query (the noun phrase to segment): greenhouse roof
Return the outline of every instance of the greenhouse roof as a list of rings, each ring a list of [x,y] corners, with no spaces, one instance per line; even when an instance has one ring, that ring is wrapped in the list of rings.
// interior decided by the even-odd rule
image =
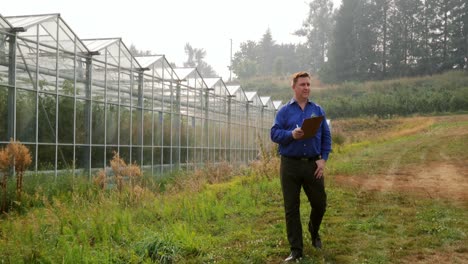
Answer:
[[[234,97],[241,102],[248,101],[254,102],[254,105],[267,105],[269,101],[264,98],[261,100],[258,96],[257,92],[252,92],[246,93],[240,85],[234,85],[226,86],[221,77],[211,78],[204,78],[197,68],[173,68],[166,59],[164,55],[133,56],[120,37],[112,38],[104,38],[82,39],[78,37],[63,19],[59,13],[53,13],[51,14],[44,14],[13,16],[5,16],[0,15],[0,29],[9,32],[13,31],[20,32],[18,41],[37,41],[39,45],[49,48],[59,47],[59,52],[64,51],[77,54],[84,57],[92,56],[93,60],[98,66],[106,64],[113,69],[126,70],[125,74],[132,74],[132,72],[151,70],[151,74],[145,71],[145,76],[155,76],[166,81],[177,81],[183,86],[199,89],[200,88],[213,90],[215,94],[224,96],[229,95]]]
[[[6,18],[10,24],[14,27],[22,27],[26,29],[49,20],[55,20],[61,15],[57,14],[44,14],[42,15],[36,15],[16,16],[6,17]]]
[[[0,13],[0,29],[6,29],[11,30],[13,27]]]
[[[34,41],[39,40],[39,44],[45,44],[51,46],[59,45],[60,49],[68,52],[89,53],[89,50],[84,45],[81,40],[71,29],[61,17],[60,14],[44,14],[40,15],[14,16],[4,17],[15,29],[21,29],[17,31],[22,31],[18,36]]]
[[[272,103],[271,97],[260,97],[260,99],[264,107],[266,107],[270,109],[274,109],[273,101]]]
[[[135,58],[142,68],[149,68],[154,64],[164,58],[164,56],[160,55],[152,55],[150,56],[136,56]]]
[[[120,38],[107,38],[105,39],[83,39],[83,43],[86,45],[89,50],[93,52],[100,51],[105,48],[115,43],[120,41]]]
[[[220,80],[222,83],[222,79],[218,77],[216,78],[204,78],[205,83],[209,89],[214,88],[215,85],[219,84]]]
[[[247,92],[246,90],[245,94],[247,98],[248,101],[252,101],[256,98],[254,97],[258,97],[257,92],[253,92],[251,91]]]
[[[247,101],[252,103],[252,105],[257,106],[263,106],[263,105],[257,92],[255,91],[248,91],[250,92],[245,92],[246,98],[247,96]]]
[[[214,90],[214,93],[218,95],[223,95],[223,96],[227,95],[228,92],[225,84],[222,79],[223,78],[217,77],[213,78],[204,78],[204,81],[208,89],[210,89]]]
[[[282,105],[282,101],[276,100],[272,102],[274,103],[273,104],[276,110],[278,110]]]
[[[83,42],[87,47],[91,51],[95,53],[100,52],[95,56],[100,60],[121,67],[129,69],[140,69],[142,68],[137,61],[131,54],[128,48],[123,42],[121,38],[99,38],[95,39],[84,39]]]
[[[262,103],[262,104],[266,106],[266,105],[270,99],[270,97],[260,97],[260,99]]]
[[[238,91],[239,89],[240,91],[240,85],[228,85],[227,88],[228,91],[231,96],[235,95]]]
[[[134,57],[135,59],[141,66],[144,71],[149,70],[149,72],[146,72],[147,76],[154,76],[165,81],[169,81],[170,82],[175,80],[179,80],[175,75],[175,73],[172,67],[164,55],[148,55],[144,56],[138,56]]]
[[[174,68],[174,71],[177,77],[181,80],[187,79],[189,76],[195,72],[196,72],[196,68]]]
[[[200,89],[206,89],[207,87],[206,83],[204,82],[204,78],[202,77],[197,69],[198,68],[173,68],[173,70],[175,74],[179,79],[178,80],[181,85],[191,88]]]
[[[228,90],[229,96],[234,97],[239,101],[242,102],[247,101],[247,98],[245,93],[241,87],[239,86],[241,85],[230,85],[226,86],[227,90]]]

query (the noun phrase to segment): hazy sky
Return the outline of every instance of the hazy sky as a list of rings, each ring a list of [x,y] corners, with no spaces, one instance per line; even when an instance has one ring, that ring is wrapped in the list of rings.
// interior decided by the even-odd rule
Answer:
[[[128,48],[133,43],[139,50],[149,50],[156,54],[165,54],[169,62],[174,62],[179,67],[187,59],[183,48],[188,41],[194,48],[203,48],[208,53],[205,59],[226,82],[229,78],[230,44],[232,38],[232,53],[238,52],[240,43],[250,40],[259,41],[269,27],[276,43],[299,43],[305,40],[292,35],[294,31],[300,28],[308,13],[308,0],[136,0],[132,1],[108,0],[81,0],[77,1],[57,0],[4,0],[0,8],[0,14],[6,16],[60,13],[63,19],[80,38],[98,38],[121,37]],[[335,9],[340,4],[342,0],[333,0]]]

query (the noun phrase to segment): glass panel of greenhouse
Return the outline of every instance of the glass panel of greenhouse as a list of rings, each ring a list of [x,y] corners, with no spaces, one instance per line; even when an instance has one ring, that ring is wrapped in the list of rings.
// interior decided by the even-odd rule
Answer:
[[[275,116],[276,110],[272,100],[271,101],[271,97],[260,97],[263,106],[261,114],[261,123],[260,127],[261,131],[261,137],[260,142],[265,148],[269,146],[270,136],[270,131],[271,127],[273,124]],[[264,150],[268,150],[270,149],[266,149]]]
[[[231,122],[231,141],[230,147],[235,151],[231,155],[231,161],[237,161],[248,160],[248,126],[248,117],[247,113],[248,105],[248,101],[246,96],[244,92],[239,85],[228,85],[227,87],[229,95],[230,100],[229,105],[231,106],[230,110]]]
[[[209,138],[209,144],[211,148],[210,152],[212,157],[211,161],[216,162],[227,161],[229,153],[228,138],[227,132],[225,128],[228,127],[228,98],[227,96],[228,92],[225,84],[221,78],[203,78],[207,88],[208,100],[208,109],[210,113]]]
[[[144,169],[145,174],[159,175],[172,170],[191,169],[210,163],[229,162],[235,164],[246,164],[258,155],[259,139],[266,141],[273,118],[278,108],[269,98],[260,98],[256,92],[245,93],[241,86],[227,86],[221,78],[203,78],[196,68],[173,68],[164,55],[133,56],[121,38],[80,39],[58,14],[0,17],[0,100],[5,103],[0,104],[0,145],[4,146],[10,139],[19,140],[31,150],[34,164],[28,169],[34,172],[44,171],[53,172],[56,176],[62,171],[91,176],[96,170],[108,167],[111,160],[116,152],[128,163],[136,163]]]
[[[175,68],[174,71],[179,78],[179,82],[177,88],[180,92],[180,108],[175,112],[180,112],[181,120],[181,129],[186,132],[181,134],[186,136],[181,137],[181,157],[186,158],[188,164],[192,164],[196,165],[211,161],[214,155],[213,152],[214,148],[210,143],[210,128],[213,122],[212,118],[214,114],[209,112],[209,96],[208,89],[201,76],[195,68]],[[212,114],[210,118],[209,114]]]
[[[263,109],[263,104],[258,96],[257,92],[249,91],[248,93],[246,90],[245,94],[249,103],[247,109],[248,131],[247,140],[249,148],[248,153],[248,159],[250,160],[258,158],[259,151],[257,147],[260,143],[260,142],[264,137],[263,133],[263,129],[261,129],[261,116]]]

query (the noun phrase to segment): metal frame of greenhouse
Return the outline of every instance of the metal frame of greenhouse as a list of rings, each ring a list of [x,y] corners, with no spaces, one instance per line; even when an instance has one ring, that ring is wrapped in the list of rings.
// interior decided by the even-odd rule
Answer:
[[[80,39],[58,14],[0,17],[0,148],[12,139],[20,141],[30,149],[33,159],[32,172],[53,171],[56,176],[61,172],[86,173],[90,176],[93,170],[105,168],[116,151],[127,162],[135,162],[153,176],[177,169],[192,169],[206,163],[229,162],[235,164],[247,163],[257,158],[260,144],[269,145],[269,131],[275,115],[282,103],[266,97],[259,97],[256,92],[245,92],[241,86],[226,85],[221,78],[204,78],[196,68],[173,68],[164,55],[134,57],[120,38]]]

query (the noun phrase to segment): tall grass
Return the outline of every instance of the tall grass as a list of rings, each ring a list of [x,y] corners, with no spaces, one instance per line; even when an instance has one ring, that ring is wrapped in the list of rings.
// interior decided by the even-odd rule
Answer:
[[[172,174],[156,182],[143,178],[139,184],[141,188],[140,197],[130,202],[121,196],[130,195],[132,188],[122,188],[122,192],[110,186],[103,189],[78,177],[59,177],[55,182],[47,175],[25,178],[25,193],[28,193],[29,205],[23,212],[11,211],[0,219],[0,262],[11,263],[243,263],[279,263],[290,252],[286,237],[281,189],[277,173],[279,160],[273,155],[267,159],[257,161],[248,168],[236,169],[226,163],[220,166],[208,165],[191,174],[185,173]],[[395,133],[392,126],[382,125],[380,132],[386,139],[380,140],[378,136],[357,138],[344,144],[342,153],[332,153],[327,174],[328,208],[321,233],[325,248],[320,251],[312,249],[309,235],[304,236],[306,258],[301,263],[406,263],[414,259],[447,252],[462,257],[468,252],[466,231],[468,230],[467,211],[447,201],[424,199],[420,197],[394,192],[380,193],[340,187],[333,182],[333,175],[342,172],[342,164],[360,161],[369,163],[371,157],[385,169],[386,161],[385,156],[395,152],[402,144],[411,146],[405,157],[408,163],[419,162],[413,153],[420,147],[428,144],[429,140],[445,140],[444,135],[455,129],[466,129],[468,124],[464,121],[435,119],[433,124],[421,129],[423,133],[401,134]],[[447,146],[444,151],[449,155],[459,155],[463,147]],[[305,226],[310,211],[304,206],[301,214]],[[411,123],[399,119],[398,125],[411,129]],[[307,201],[303,194],[301,201],[305,205]],[[359,173],[363,171],[357,169],[349,173]]]

